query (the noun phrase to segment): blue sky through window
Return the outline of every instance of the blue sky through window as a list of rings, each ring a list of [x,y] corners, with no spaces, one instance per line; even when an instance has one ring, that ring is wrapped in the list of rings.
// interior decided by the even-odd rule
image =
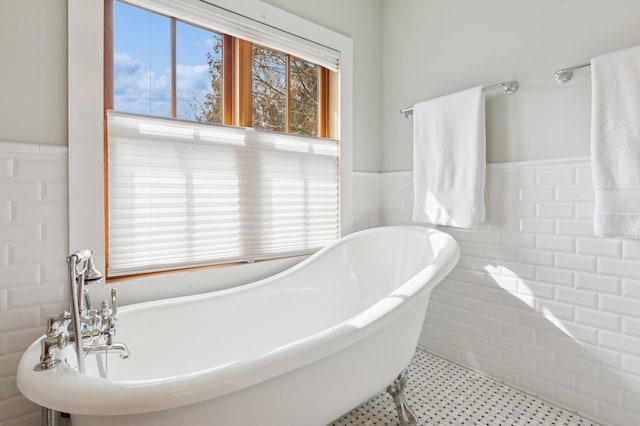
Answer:
[[[169,116],[171,103],[170,18],[116,1],[114,5],[114,109],[121,111],[162,116]],[[178,21],[177,30],[177,72],[178,110],[183,99],[203,98],[211,88],[211,80],[207,63],[207,52],[213,53],[214,37],[221,37],[215,33]]]
[[[195,120],[195,116],[199,111],[193,111],[194,105],[201,104],[207,93],[212,93],[212,80],[209,68],[207,53],[211,54],[214,59],[220,57],[219,53],[215,57],[214,48],[216,41],[222,44],[222,35],[188,24],[178,21],[176,30],[177,94],[177,117],[186,119]]]

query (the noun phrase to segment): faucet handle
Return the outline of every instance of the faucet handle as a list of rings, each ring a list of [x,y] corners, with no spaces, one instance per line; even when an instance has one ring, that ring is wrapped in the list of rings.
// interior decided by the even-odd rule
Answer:
[[[46,335],[49,337],[56,336],[61,328],[66,328],[71,321],[71,314],[66,311],[56,316],[48,316],[47,321]]]
[[[117,312],[117,289],[113,288],[111,291],[111,308],[109,308],[109,304],[107,300],[102,300],[99,313],[103,320],[111,319],[115,319]]]
[[[116,288],[112,288],[111,291],[111,309],[112,311],[111,316],[114,317],[117,315],[117,298],[118,292]]]
[[[111,293],[111,307],[110,314],[108,320],[108,327],[105,331],[105,335],[107,340],[107,344],[110,345],[113,343],[113,338],[116,332],[117,314],[117,296],[118,292],[116,288],[112,288]]]

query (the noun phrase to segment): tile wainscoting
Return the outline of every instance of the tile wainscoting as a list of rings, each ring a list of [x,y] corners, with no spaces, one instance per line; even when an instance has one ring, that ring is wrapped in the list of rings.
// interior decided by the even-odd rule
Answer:
[[[69,252],[68,237],[67,148],[55,146],[0,141],[0,426],[32,426],[40,424],[40,409],[21,395],[16,385],[16,372],[18,363],[24,349],[44,332],[44,325],[47,317],[67,309],[67,283],[66,256]],[[380,202],[379,173],[354,172],[354,194],[355,230],[380,226]]]
[[[374,172],[353,171],[353,227],[354,231],[380,226],[382,222],[381,212],[380,208],[381,204],[381,180],[380,173]]]
[[[608,425],[632,426],[640,424],[640,241],[596,238],[592,232],[592,215],[594,195],[589,158],[513,163],[489,164],[487,171],[487,222],[471,231],[442,227],[460,242],[461,258],[456,268],[433,292],[420,342],[421,347]],[[411,222],[412,192],[412,172],[381,173],[381,219],[384,226]]]
[[[67,272],[66,268],[68,207],[67,198],[67,148],[63,147],[21,143],[0,142],[0,426],[32,426],[40,423],[40,409],[18,393],[15,377],[18,363],[24,349],[39,336],[43,334],[45,321],[48,316],[62,312],[66,307]]]
[[[606,424],[630,426],[640,423],[640,241],[595,238],[592,234],[593,192],[589,160],[579,159],[489,165],[487,175],[487,223],[472,231],[445,228],[460,242],[462,259],[450,276],[434,290],[420,343],[421,347]],[[67,148],[0,142],[0,426],[29,426],[38,424],[39,409],[18,394],[14,376],[22,350],[41,333],[46,317],[65,309],[67,236]],[[412,172],[375,173],[354,172],[354,229],[411,222]]]
[[[21,395],[16,385],[16,372],[18,363],[24,349],[44,332],[44,325],[47,317],[67,309],[67,283],[66,256],[69,252],[68,237],[67,148],[55,146],[0,141],[0,426],[33,426],[40,423],[40,409]],[[363,229],[380,225],[379,207],[380,203],[379,173],[354,172],[355,229]]]

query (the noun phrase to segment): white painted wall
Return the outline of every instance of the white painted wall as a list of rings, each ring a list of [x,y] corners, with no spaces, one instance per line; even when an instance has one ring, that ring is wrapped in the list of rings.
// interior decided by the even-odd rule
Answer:
[[[487,96],[487,157],[489,162],[546,159],[589,155],[590,119],[590,79],[588,70],[579,71],[570,83],[562,86],[556,83],[552,75],[556,69],[587,62],[594,56],[640,43],[640,29],[637,18],[640,14],[640,3],[636,0],[618,0],[611,2],[596,0],[547,0],[525,1],[501,0],[388,0],[382,2],[382,134],[381,171],[406,170],[412,168],[412,121],[399,115],[398,110],[421,101],[474,86],[491,84],[512,79],[521,81],[520,92],[510,97],[497,90]]]
[[[327,0],[323,1],[311,0],[263,0],[266,2],[315,23],[352,38],[354,45],[354,79],[353,90],[354,94],[353,115],[354,119],[353,168],[359,171],[380,171],[381,130],[380,117],[381,93],[380,89],[381,79],[381,4],[382,0]]]
[[[5,60],[0,68],[0,123],[0,139],[21,142],[67,145],[67,0],[3,0],[0,4],[0,53]],[[380,46],[381,0],[356,0],[347,2],[336,0],[328,2],[285,0],[267,0],[266,2],[354,39],[354,101],[354,170],[378,171],[380,166],[380,87],[381,63]],[[38,125],[32,124],[37,117]]]
[[[67,15],[66,0],[1,0],[0,5],[0,55],[3,61],[0,70],[0,140],[45,144],[66,145],[67,129],[67,57],[66,53],[67,37]]]

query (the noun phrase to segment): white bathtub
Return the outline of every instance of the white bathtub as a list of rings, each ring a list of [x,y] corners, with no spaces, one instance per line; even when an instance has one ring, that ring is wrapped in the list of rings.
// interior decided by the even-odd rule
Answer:
[[[383,227],[355,233],[322,250],[290,269],[267,279],[229,290],[127,306],[119,310],[116,340],[126,343],[131,351],[130,359],[122,360],[115,354],[108,356],[108,379],[100,379],[91,354],[87,360],[87,375],[81,375],[65,363],[51,370],[37,372],[32,369],[39,362],[40,348],[37,341],[25,352],[18,370],[18,386],[25,396],[39,405],[72,414],[73,426],[111,426],[240,425],[307,426],[327,424],[382,390],[407,366],[415,349],[432,289],[455,265],[459,257],[458,244],[446,233],[421,227]],[[72,347],[68,347],[62,357],[74,360]]]

